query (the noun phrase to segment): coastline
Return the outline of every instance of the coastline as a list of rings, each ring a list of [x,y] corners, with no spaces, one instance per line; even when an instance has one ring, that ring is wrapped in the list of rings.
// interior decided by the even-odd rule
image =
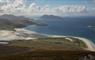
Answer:
[[[84,43],[88,46],[87,50],[94,51],[95,51],[95,44],[91,41],[85,38],[78,37],[74,37],[77,38],[83,41],[84,42],[86,42]]]
[[[64,37],[70,39],[67,37],[71,37],[76,38],[84,42],[88,47],[87,49],[86,47],[86,50],[95,51],[95,44],[91,41],[88,39],[80,37],[70,36],[66,36],[54,35],[49,35],[52,37]]]
[[[19,39],[26,40],[33,39],[31,40],[36,39],[38,39],[32,35],[36,35],[34,36],[38,35],[36,36],[41,35],[49,37],[53,37],[60,38],[61,37],[62,39],[62,37],[67,39],[68,40],[72,41],[74,40],[70,39],[71,38],[69,37],[78,39],[82,41],[86,44],[88,48],[86,48],[86,50],[95,51],[95,44],[91,41],[85,38],[72,36],[68,36],[56,35],[51,35],[45,34],[41,34],[34,32],[24,29],[16,29],[16,31],[9,31],[5,30],[2,32],[5,32],[1,35],[4,37],[1,38],[0,36],[0,42],[1,40],[0,44],[8,44],[6,41],[18,40]],[[26,34],[25,36],[26,36],[28,33],[29,37],[24,37],[23,35]],[[4,33],[5,33],[5,34],[4,35]],[[5,39],[5,37],[6,37],[6,38]],[[3,41],[3,42],[2,43],[2,41]],[[4,42],[5,40],[5,43]]]

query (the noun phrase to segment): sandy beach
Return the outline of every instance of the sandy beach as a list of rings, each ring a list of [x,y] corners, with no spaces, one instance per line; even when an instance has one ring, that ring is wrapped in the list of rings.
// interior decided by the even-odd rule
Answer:
[[[4,30],[0,31],[0,41],[8,41],[22,39],[26,40],[33,39],[37,39],[37,38],[33,36],[36,35],[34,36],[39,35],[41,34],[38,33],[34,32],[24,29],[14,29],[17,31],[10,31]],[[56,37],[60,38],[58,37],[63,37],[71,41],[72,41],[74,40],[70,39],[70,37],[78,39],[82,41],[86,44],[88,48],[86,48],[86,50],[95,51],[95,44],[91,41],[85,38],[80,37],[68,36],[52,35],[42,34],[43,35],[44,35],[48,37]],[[6,42],[0,42],[0,44],[9,44]],[[27,35],[29,36],[26,36]]]
[[[64,36],[56,35],[50,35],[48,36],[55,37],[64,37],[71,41],[73,39],[71,39],[67,37],[72,37],[78,39],[82,41],[86,44],[88,48],[86,48],[86,50],[95,51],[95,44],[91,41],[88,39],[81,37],[68,36]]]
[[[94,51],[95,51],[95,44],[91,41],[85,38],[79,37],[74,37],[77,38],[83,41],[84,42],[86,42],[84,43],[88,46],[87,50]]]

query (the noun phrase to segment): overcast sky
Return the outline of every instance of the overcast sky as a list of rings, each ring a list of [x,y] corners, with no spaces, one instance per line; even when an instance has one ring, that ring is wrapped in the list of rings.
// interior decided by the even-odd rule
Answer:
[[[95,0],[0,0],[0,12],[1,16],[3,14],[7,14],[22,15],[31,16],[42,15],[46,14],[45,15],[47,14],[48,15],[55,15],[62,16],[69,15],[67,16],[74,15],[78,15],[76,16],[85,15],[95,15]]]

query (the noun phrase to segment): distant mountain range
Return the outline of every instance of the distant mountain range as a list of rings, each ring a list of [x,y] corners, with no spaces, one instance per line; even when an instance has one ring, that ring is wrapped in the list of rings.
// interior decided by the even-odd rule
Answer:
[[[95,26],[95,17],[93,16],[89,16],[75,17],[62,17],[51,15],[45,15],[41,16],[38,20],[38,22],[32,22],[36,20],[32,19],[30,19],[23,16],[17,16],[5,14],[6,15],[1,15],[0,18],[0,29],[9,29],[20,28],[27,27],[25,26],[36,24],[37,25],[46,26],[51,24],[55,24],[54,23],[58,25],[62,24],[68,26],[66,25],[75,26],[77,25],[78,27],[79,25],[83,26],[87,26],[88,28],[89,24],[91,26]],[[41,19],[42,23],[39,22]],[[46,23],[43,23],[44,22]]]
[[[40,17],[40,21],[41,20],[48,22],[54,21],[55,22],[56,21],[57,22],[61,21],[60,22],[68,23],[66,24],[72,24],[70,25],[74,24],[77,24],[85,26],[90,26],[88,25],[95,26],[95,16],[85,16],[73,17],[62,17],[51,15],[42,15],[44,16]]]
[[[8,30],[15,28],[19,28],[26,27],[26,26],[34,24],[32,21],[33,19],[26,18],[22,16],[18,16],[10,15],[4,14],[6,15],[1,15],[0,18],[0,29],[10,29]]]
[[[63,18],[59,16],[49,15],[44,15],[40,17],[43,21],[43,19],[48,20],[65,20]]]

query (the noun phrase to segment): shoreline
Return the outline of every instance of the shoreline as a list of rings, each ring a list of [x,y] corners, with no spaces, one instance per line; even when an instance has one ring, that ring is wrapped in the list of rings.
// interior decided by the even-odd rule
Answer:
[[[6,41],[19,40],[19,39],[22,39],[22,40],[37,39],[36,37],[33,37],[33,34],[34,36],[39,35],[40,36],[40,35],[47,36],[47,37],[56,37],[57,38],[59,37],[60,38],[60,37],[67,38],[68,40],[73,41],[72,39],[70,39],[70,37],[72,38],[75,38],[78,39],[82,41],[87,45],[88,48],[86,50],[95,51],[95,44],[91,41],[87,39],[82,37],[75,37],[75,36],[65,36],[64,35],[62,36],[62,35],[48,35],[48,34],[39,34],[40,33],[33,32],[25,29],[16,29],[16,31],[7,31],[7,30],[5,30],[3,32],[1,31],[0,32],[3,33],[3,34],[1,35],[3,38],[0,37],[0,44],[3,44],[3,43],[6,44],[7,42]],[[23,35],[25,35],[26,36],[28,33],[29,37],[25,37]],[[5,43],[1,41],[5,41]],[[4,33],[6,33],[4,34]],[[26,34],[26,35],[25,35]],[[6,38],[5,38],[6,37]]]
[[[85,48],[85,50],[89,50],[89,51],[92,51],[95,52],[95,44],[93,42],[85,38],[82,38],[82,37],[74,37],[74,36],[72,38],[75,38],[80,40],[83,41],[86,44],[87,48]],[[2,41],[0,41],[0,44],[4,44],[5,45],[5,44],[8,44],[8,42],[9,40],[6,40],[6,41],[4,40],[4,41],[2,40]],[[63,36],[63,38],[69,39],[68,40],[73,41],[73,40],[71,40],[69,37],[71,37],[71,36]],[[59,38],[61,37],[62,38],[62,36],[58,36],[56,35],[56,36],[54,36],[53,35],[49,37],[53,37],[56,38],[57,36]],[[30,38],[30,39],[23,39],[23,40],[30,40],[30,39],[33,39],[33,38]],[[18,39],[15,39],[15,40],[18,40]],[[11,39],[10,41],[12,41]],[[37,39],[37,38],[34,38]],[[3,42],[2,42],[3,41]],[[6,42],[7,41],[7,42]]]
[[[84,42],[88,47],[86,50],[95,51],[95,44],[91,41],[88,39],[81,37],[70,36],[66,36],[56,35],[51,35],[51,37],[62,37],[70,39],[68,37],[76,38]]]
[[[91,41],[85,38],[82,38],[74,37],[77,38],[83,41],[84,42],[86,42],[84,43],[88,46],[87,50],[94,51],[95,51],[95,44]]]

